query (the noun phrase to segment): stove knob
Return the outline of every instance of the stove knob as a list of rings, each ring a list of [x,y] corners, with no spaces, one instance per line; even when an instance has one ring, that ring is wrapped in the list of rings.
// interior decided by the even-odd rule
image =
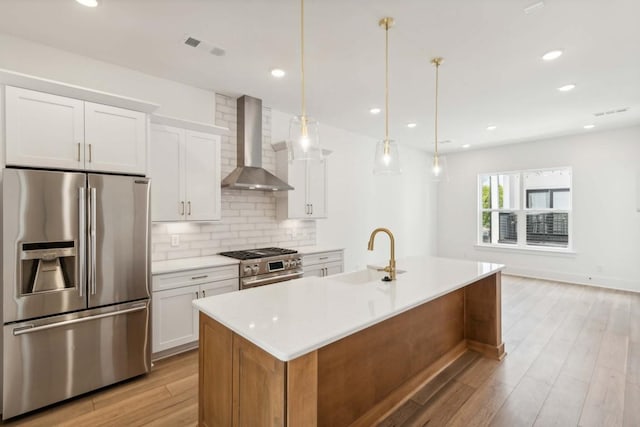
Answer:
[[[259,269],[258,265],[255,265],[251,267],[251,269],[254,275],[257,275],[259,271]]]
[[[298,266],[302,266],[302,258],[301,260],[300,258],[296,260],[296,265]]]
[[[244,269],[244,275],[246,276],[250,276],[252,273],[252,268],[249,266],[245,266]]]
[[[293,264],[294,266],[294,261],[292,260],[293,261],[285,260],[283,264],[285,269],[287,269],[291,267]]]

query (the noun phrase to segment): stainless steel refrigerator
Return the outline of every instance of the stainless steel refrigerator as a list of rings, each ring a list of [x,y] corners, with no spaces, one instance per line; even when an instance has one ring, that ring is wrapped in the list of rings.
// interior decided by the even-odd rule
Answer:
[[[149,261],[149,180],[142,177],[4,168],[2,179],[2,273],[3,279],[2,418],[5,419],[150,371],[149,299],[150,268]]]

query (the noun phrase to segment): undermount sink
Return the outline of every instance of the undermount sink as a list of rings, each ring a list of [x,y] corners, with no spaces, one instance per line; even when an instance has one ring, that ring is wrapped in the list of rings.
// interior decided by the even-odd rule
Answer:
[[[333,276],[332,279],[340,282],[352,284],[361,284],[378,281],[382,282],[383,277],[387,276],[388,273],[381,271],[377,271],[378,267],[368,266],[367,269],[344,274]],[[401,274],[407,272],[404,270],[396,270],[396,274]]]

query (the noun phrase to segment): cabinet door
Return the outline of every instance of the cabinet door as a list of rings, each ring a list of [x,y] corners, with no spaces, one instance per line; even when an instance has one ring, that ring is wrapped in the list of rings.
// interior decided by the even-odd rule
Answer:
[[[325,275],[328,276],[335,274],[338,274],[343,272],[343,265],[342,261],[337,263],[330,263],[325,265]]]
[[[151,128],[150,169],[151,185],[152,221],[172,221],[183,220],[186,212],[184,182],[184,130],[168,126],[153,124]]]
[[[146,175],[146,114],[140,112],[109,106],[87,102],[85,102],[85,165],[88,170]]]
[[[234,278],[230,279],[207,283],[200,286],[201,293],[201,297],[207,297],[240,290],[239,289],[239,278]]]
[[[84,161],[84,119],[83,102],[79,100],[23,89],[6,86],[5,90],[6,108],[6,164],[11,165],[58,168],[65,169],[82,169]]]
[[[306,161],[290,161],[288,165],[289,171],[289,184],[295,188],[287,192],[288,202],[288,218],[295,219],[307,218],[310,214],[310,208],[308,207],[307,196],[307,184],[306,180],[307,170]]]
[[[320,264],[321,265],[315,265],[307,267],[303,267],[304,275],[304,277],[322,277],[325,275],[324,270],[324,265]]]
[[[307,202],[310,206],[310,216],[314,218],[325,218],[327,215],[327,189],[326,181],[327,177],[326,168],[326,160],[309,160],[307,166],[307,176],[308,186]]]
[[[200,287],[197,285],[187,287],[155,292],[152,295],[152,324],[153,334],[152,351],[155,353],[177,346],[189,343],[197,340],[198,336],[198,327],[194,313],[193,300],[198,298]]]
[[[200,286],[200,297],[203,298],[239,290],[239,278],[230,279],[208,283]],[[197,326],[198,324],[198,314],[199,312],[194,306],[194,310],[193,315]],[[199,330],[196,330],[197,335],[196,336],[198,339],[199,335]]]
[[[220,136],[190,131],[186,131],[185,146],[185,168],[187,220],[200,221],[221,220],[220,196],[221,192],[220,161]]]

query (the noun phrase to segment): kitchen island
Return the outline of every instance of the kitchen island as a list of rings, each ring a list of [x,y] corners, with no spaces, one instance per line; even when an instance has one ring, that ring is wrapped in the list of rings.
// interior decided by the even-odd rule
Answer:
[[[431,257],[414,257],[399,260],[397,281],[381,282],[384,273],[368,270],[322,278],[312,277],[197,300],[193,302],[200,311],[200,336],[199,425],[218,426],[324,426],[373,425],[399,406],[421,387],[470,349],[499,360],[504,354],[501,332],[501,265]]]

